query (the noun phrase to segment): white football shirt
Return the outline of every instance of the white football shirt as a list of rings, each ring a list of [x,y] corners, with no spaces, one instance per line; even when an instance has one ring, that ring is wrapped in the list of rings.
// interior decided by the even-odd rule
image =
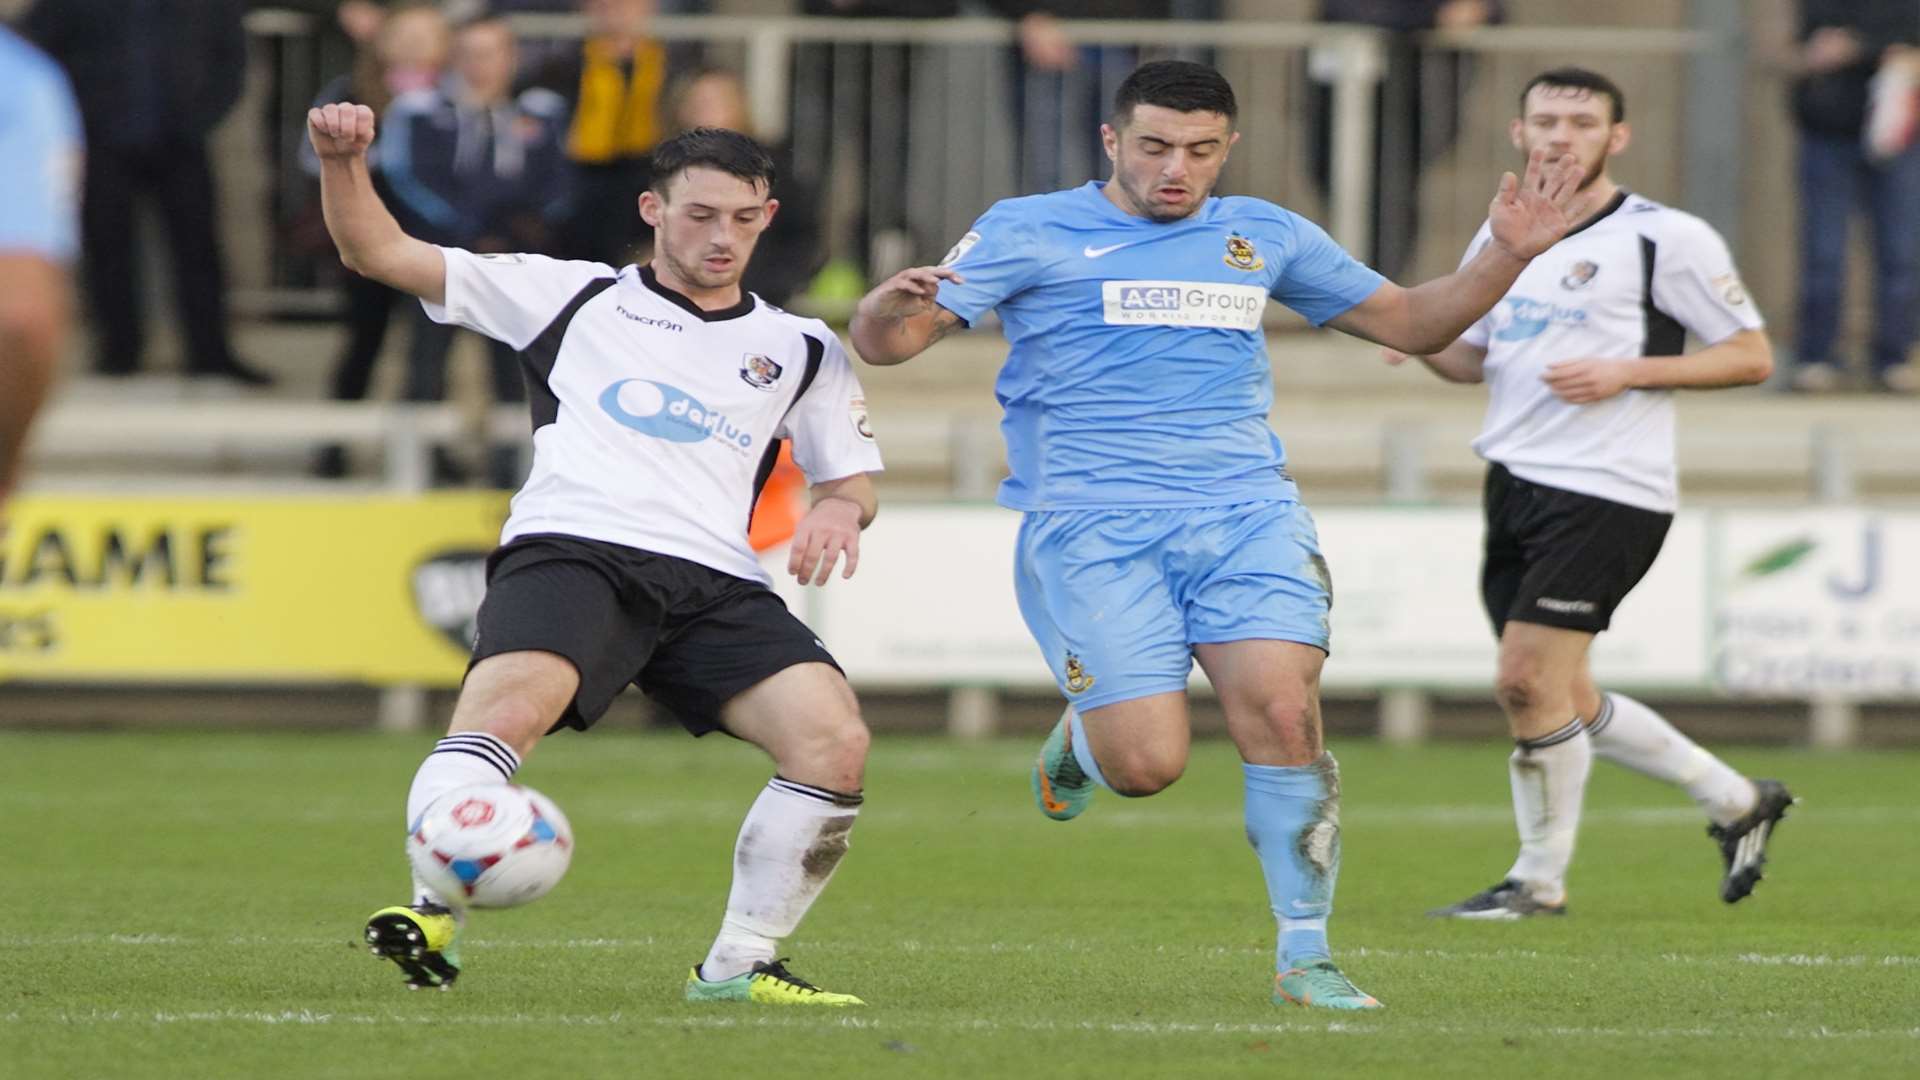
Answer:
[[[1677,508],[1673,399],[1670,390],[1629,390],[1603,402],[1575,406],[1553,395],[1542,378],[1549,365],[1563,360],[1680,355],[1689,333],[1707,346],[1763,324],[1720,235],[1698,218],[1623,190],[1605,210],[1532,261],[1500,303],[1461,337],[1486,351],[1485,378],[1490,394],[1484,426],[1472,449],[1529,481],[1660,512]],[[1483,223],[1462,264],[1490,242],[1490,228]]]
[[[423,305],[431,319],[472,329],[520,350],[533,415],[535,455],[529,479],[513,499],[501,542],[531,534],[554,533],[605,541],[694,561],[733,576],[770,584],[747,541],[750,512],[784,440],[792,439],[794,459],[812,484],[882,469],[859,382],[838,339],[824,323],[785,312],[749,294],[734,308],[703,312],[692,300],[660,285],[648,267],[557,260],[537,255],[482,255],[444,247],[446,305]]]

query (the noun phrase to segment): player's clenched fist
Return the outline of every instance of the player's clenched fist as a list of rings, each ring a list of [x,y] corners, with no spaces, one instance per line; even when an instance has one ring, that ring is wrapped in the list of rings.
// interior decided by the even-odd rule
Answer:
[[[372,109],[363,105],[340,103],[312,108],[309,112],[309,136],[320,159],[347,158],[365,154],[373,141],[375,129],[375,117]]]

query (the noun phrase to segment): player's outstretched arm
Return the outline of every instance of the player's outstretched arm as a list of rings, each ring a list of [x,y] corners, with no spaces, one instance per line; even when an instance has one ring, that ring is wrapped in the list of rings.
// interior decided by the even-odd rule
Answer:
[[[1541,376],[1555,395],[1570,403],[1583,404],[1603,401],[1629,389],[1714,389],[1759,384],[1772,375],[1773,359],[1770,341],[1763,330],[1750,329],[1738,331],[1713,345],[1682,356],[1641,357],[1626,359],[1569,359],[1552,364]]]
[[[1488,211],[1492,240],[1454,273],[1409,289],[1387,282],[1371,295],[1327,325],[1402,352],[1425,356],[1443,351],[1502,298],[1531,260],[1565,236],[1577,219],[1576,199],[1581,172],[1572,154],[1548,162],[1542,150],[1531,153],[1523,178],[1505,173]]]
[[[1485,377],[1484,366],[1486,350],[1461,340],[1457,340],[1445,349],[1436,353],[1414,356],[1391,349],[1383,350],[1383,356],[1387,364],[1397,366],[1411,358],[1419,360],[1432,372],[1447,382],[1474,384],[1483,382]]]
[[[444,303],[446,274],[443,256],[436,247],[405,234],[374,190],[366,155],[374,139],[375,117],[370,107],[350,104],[330,104],[309,110],[309,136],[321,164],[320,173],[324,221],[347,268],[436,305]]]
[[[947,267],[911,267],[893,275],[862,298],[850,326],[848,334],[856,350],[867,363],[884,366],[900,363],[912,358],[963,324],[959,316],[935,302],[941,281],[964,282],[964,277]]]
[[[803,584],[825,585],[830,579],[836,559],[845,554],[843,578],[852,577],[858,563],[860,531],[872,522],[877,513],[877,494],[869,473],[857,473],[850,476],[816,484],[811,487],[812,506],[795,528],[788,569]]]

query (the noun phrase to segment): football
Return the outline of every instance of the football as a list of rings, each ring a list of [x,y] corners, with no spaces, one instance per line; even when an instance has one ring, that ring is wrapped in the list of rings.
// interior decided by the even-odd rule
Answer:
[[[528,903],[548,893],[562,879],[570,863],[574,840],[566,817],[552,801],[531,788],[499,782],[458,788],[440,797],[415,821],[406,842],[407,855],[417,877],[450,903],[483,908],[506,908]]]

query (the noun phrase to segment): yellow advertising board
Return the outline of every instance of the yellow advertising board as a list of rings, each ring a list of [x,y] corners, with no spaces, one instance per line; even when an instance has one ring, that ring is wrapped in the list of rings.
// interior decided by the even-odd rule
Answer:
[[[307,682],[456,685],[464,671],[474,613],[484,588],[484,557],[495,545],[507,507],[504,493],[450,492],[403,496],[93,496],[45,494],[13,500],[0,524],[0,680]]]

